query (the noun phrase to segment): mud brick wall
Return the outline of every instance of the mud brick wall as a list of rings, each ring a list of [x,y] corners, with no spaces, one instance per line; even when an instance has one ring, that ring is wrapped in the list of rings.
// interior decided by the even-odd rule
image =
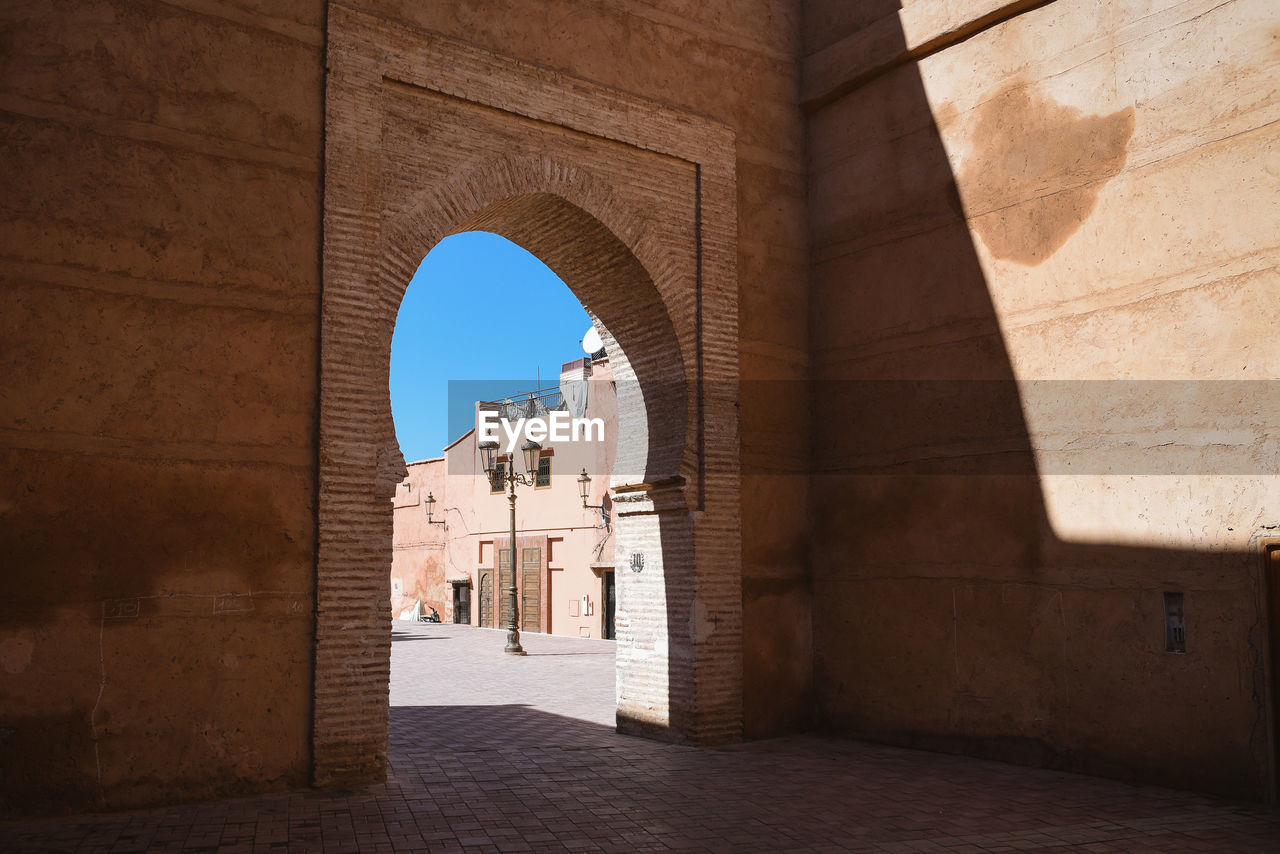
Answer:
[[[808,125],[814,398],[813,563],[816,713],[825,728],[903,743],[1252,796],[1266,793],[1270,767],[1261,546],[1280,521],[1275,459],[1280,340],[1275,333],[1277,186],[1277,53],[1274,3],[934,2],[907,2],[813,3],[806,6],[802,94]],[[1166,653],[1165,592],[1184,595],[1187,654]]]
[[[7,5],[0,14],[3,145],[0,212],[0,369],[5,385],[0,411],[0,796],[10,809],[97,808],[297,786],[308,781],[314,559],[324,3],[304,2],[245,5],[104,0]]]

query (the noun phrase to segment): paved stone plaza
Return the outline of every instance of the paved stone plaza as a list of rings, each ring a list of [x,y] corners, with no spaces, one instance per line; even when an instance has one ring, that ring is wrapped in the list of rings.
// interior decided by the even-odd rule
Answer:
[[[300,793],[128,813],[0,825],[0,850],[104,852],[176,851],[227,852],[741,851],[1038,852],[1280,851],[1280,811],[1179,792],[957,757],[814,737],[795,737],[711,750],[661,744],[613,734],[613,643],[605,641],[526,635],[527,658],[504,657],[501,631],[448,625],[395,623],[392,660],[390,770],[387,784],[335,794]]]

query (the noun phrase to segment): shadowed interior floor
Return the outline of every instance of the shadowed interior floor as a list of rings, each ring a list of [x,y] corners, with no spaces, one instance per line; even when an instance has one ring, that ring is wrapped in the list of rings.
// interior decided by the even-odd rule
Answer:
[[[611,642],[525,635],[528,657],[503,656],[504,633],[463,626],[395,624],[389,780],[358,791],[291,794],[118,814],[0,825],[0,849],[18,851],[133,852],[137,851],[513,851],[948,851],[1032,850],[1041,852],[1274,851],[1280,848],[1280,811],[1164,789],[964,758],[819,737],[791,737],[714,750],[677,746],[617,735],[606,723],[613,695]]]

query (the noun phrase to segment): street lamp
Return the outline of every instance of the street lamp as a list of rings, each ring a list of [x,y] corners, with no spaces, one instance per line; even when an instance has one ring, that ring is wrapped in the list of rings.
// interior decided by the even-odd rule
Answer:
[[[512,460],[506,467],[502,477],[508,484],[508,496],[510,505],[511,581],[508,591],[509,597],[509,616],[507,642],[503,652],[514,655],[525,655],[519,639],[518,594],[516,576],[516,499],[515,484],[531,485],[535,484],[541,453],[541,445],[529,439],[522,447],[527,474],[517,474]],[[498,459],[498,446],[496,441],[489,440],[479,444],[483,468],[492,483]]]

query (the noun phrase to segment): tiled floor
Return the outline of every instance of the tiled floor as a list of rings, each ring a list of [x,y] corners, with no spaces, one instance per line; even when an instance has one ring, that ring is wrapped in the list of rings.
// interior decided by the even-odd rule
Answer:
[[[527,658],[503,657],[504,633],[463,627],[396,623],[393,647],[391,770],[389,782],[355,792],[294,794],[123,814],[0,826],[0,849],[7,851],[318,851],[629,851],[1144,852],[1280,852],[1280,811],[1166,790],[949,756],[806,736],[710,750],[664,745],[612,733],[613,663],[610,642],[526,636]]]

